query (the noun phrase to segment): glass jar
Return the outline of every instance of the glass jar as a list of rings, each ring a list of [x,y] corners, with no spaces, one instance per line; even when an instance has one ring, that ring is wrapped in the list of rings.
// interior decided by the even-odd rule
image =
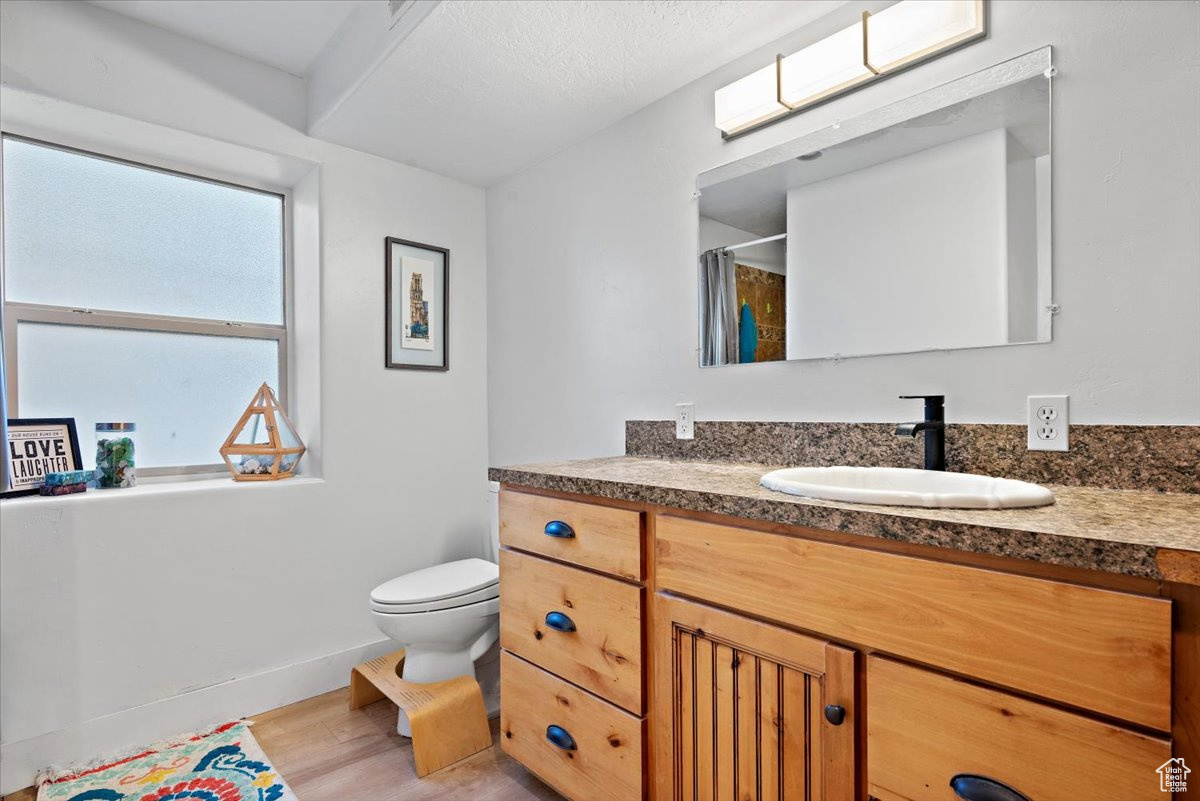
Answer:
[[[96,466],[95,475],[97,488],[116,488],[133,487],[136,483],[135,440],[136,425],[132,423],[95,423],[96,451]]]

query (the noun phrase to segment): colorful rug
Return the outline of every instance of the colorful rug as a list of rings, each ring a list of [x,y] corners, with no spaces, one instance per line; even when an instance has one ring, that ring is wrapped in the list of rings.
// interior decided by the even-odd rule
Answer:
[[[52,774],[43,778],[39,786],[38,801],[298,801],[283,781],[251,734],[245,721],[235,721],[207,733],[147,749],[134,755],[95,767]]]

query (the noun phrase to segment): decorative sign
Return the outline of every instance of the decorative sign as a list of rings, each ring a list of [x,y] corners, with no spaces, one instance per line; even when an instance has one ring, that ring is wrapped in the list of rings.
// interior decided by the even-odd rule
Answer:
[[[82,461],[74,418],[47,418],[43,419],[8,419],[7,457],[9,465],[9,486],[2,492],[6,496],[36,493],[45,480],[45,476],[50,473],[82,470]]]

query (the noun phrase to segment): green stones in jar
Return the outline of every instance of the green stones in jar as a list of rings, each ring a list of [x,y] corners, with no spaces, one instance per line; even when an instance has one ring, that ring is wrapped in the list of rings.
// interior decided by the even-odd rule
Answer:
[[[95,477],[98,488],[122,488],[136,486],[136,467],[134,434],[136,428],[134,423],[96,423],[96,464]]]

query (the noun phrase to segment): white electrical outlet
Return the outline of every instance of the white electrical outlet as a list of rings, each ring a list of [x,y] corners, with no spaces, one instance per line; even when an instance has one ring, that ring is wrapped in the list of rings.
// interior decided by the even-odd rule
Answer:
[[[1054,451],[1067,451],[1069,447],[1069,430],[1068,395],[1055,395],[1051,396],[1028,396],[1028,423],[1027,446],[1028,450]]]
[[[676,418],[676,438],[689,440],[694,439],[694,404],[690,402],[676,404],[677,413]]]

